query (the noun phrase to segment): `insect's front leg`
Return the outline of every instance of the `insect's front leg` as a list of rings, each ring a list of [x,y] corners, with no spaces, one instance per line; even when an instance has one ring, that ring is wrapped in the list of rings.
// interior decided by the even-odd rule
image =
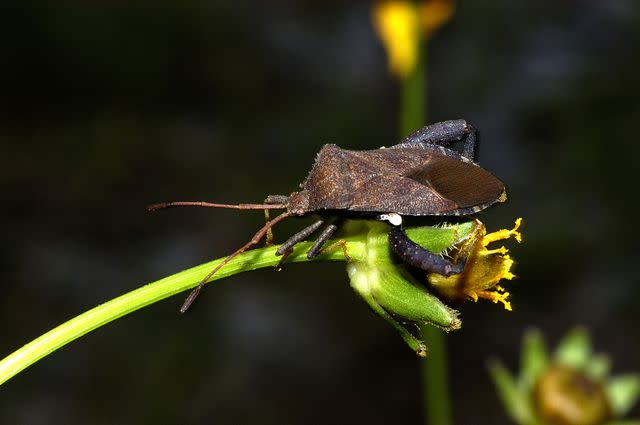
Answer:
[[[447,276],[462,273],[467,259],[459,259],[457,263],[453,263],[449,260],[427,250],[409,239],[401,225],[393,226],[388,235],[391,248],[403,261],[410,265],[418,268],[430,273],[436,273],[442,275]]]
[[[324,220],[319,220],[298,232],[285,241],[278,249],[275,254],[282,257],[277,266],[276,265],[276,270],[280,270],[287,258],[292,252],[294,246],[300,242],[304,241],[308,237],[324,224]]]
[[[289,196],[284,195],[268,195],[266,199],[264,200],[264,204],[283,204],[283,205],[287,204]],[[266,235],[266,240],[265,245],[269,246],[273,245],[274,236],[271,228],[269,228]],[[265,222],[269,222],[270,218],[270,214],[268,209],[265,209],[264,212]]]
[[[323,220],[319,220],[314,223],[303,229],[292,236],[280,246],[276,252],[277,256],[283,255],[289,251],[293,249],[296,244],[303,241],[325,223]]]
[[[473,126],[462,119],[458,120],[451,120],[435,123],[422,128],[409,135],[398,144],[391,147],[405,147],[418,144],[431,144],[447,146],[454,142],[462,140],[463,146],[461,155],[473,161],[475,157],[475,147],[477,139],[477,132]]]

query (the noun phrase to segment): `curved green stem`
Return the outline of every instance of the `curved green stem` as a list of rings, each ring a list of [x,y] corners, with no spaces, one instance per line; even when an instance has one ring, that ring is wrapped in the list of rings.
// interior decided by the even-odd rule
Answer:
[[[0,361],[0,385],[29,366],[77,338],[114,320],[146,306],[196,286],[224,257],[189,269],[146,285],[100,305],[58,326],[19,349]],[[214,275],[210,281],[221,279],[240,272],[277,266],[281,258],[275,255],[277,245],[245,252],[236,257]],[[297,245],[293,253],[286,259],[286,263],[309,261],[305,254],[312,244],[308,241]],[[348,251],[351,258],[359,258],[363,256],[364,244],[356,239],[347,240]],[[342,249],[335,249],[320,255],[314,260],[337,261],[346,261]]]
[[[455,314],[434,297],[416,290],[409,284],[392,279],[395,274],[394,258],[388,244],[388,225],[380,222],[360,220],[348,220],[343,224],[344,238],[328,241],[327,248],[311,261],[351,261],[353,265],[362,264],[361,268],[376,271],[386,270],[385,276],[394,281],[386,284],[370,282],[364,293],[361,288],[355,288],[365,299],[371,291],[384,298],[384,288],[397,291],[382,300],[383,304],[399,313],[406,313],[445,326],[442,321]],[[62,324],[24,346],[0,361],[0,385],[37,361],[79,337],[112,321],[146,306],[198,285],[207,274],[226,258],[220,258],[151,283],[98,306]],[[407,228],[407,233],[415,242],[434,252],[440,252],[469,236],[474,224],[469,222],[452,226]],[[242,272],[261,268],[278,266],[283,259],[275,254],[279,246],[271,246],[244,252],[233,259],[217,272],[209,281],[217,280]],[[312,242],[298,243],[283,263],[308,262],[306,254]],[[410,304],[409,308],[396,300],[398,296]]]

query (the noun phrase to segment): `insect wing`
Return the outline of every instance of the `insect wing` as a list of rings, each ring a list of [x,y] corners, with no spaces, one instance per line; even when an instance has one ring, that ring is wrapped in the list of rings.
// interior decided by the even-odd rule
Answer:
[[[504,184],[486,170],[454,153],[439,147],[427,148],[418,147],[414,148],[382,149],[374,151],[352,152],[360,161],[369,165],[370,176],[352,188],[351,203],[348,209],[355,211],[364,211],[395,212],[399,214],[416,216],[467,213],[478,211],[496,202],[504,191]]]
[[[429,187],[446,199],[453,201],[460,208],[469,208],[495,202],[504,192],[504,184],[485,169],[469,161],[463,161],[443,155],[434,155],[422,166],[406,172],[403,176]]]

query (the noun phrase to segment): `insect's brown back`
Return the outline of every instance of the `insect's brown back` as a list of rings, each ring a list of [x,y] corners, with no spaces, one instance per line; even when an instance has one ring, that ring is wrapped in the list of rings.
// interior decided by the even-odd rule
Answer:
[[[453,152],[437,146],[392,148],[363,151],[344,150],[335,145],[325,145],[319,153],[308,177],[302,185],[309,198],[308,212],[327,210],[344,210],[371,213],[395,213],[412,216],[468,214],[485,208],[499,200],[504,195],[504,186],[502,182],[481,167]]]

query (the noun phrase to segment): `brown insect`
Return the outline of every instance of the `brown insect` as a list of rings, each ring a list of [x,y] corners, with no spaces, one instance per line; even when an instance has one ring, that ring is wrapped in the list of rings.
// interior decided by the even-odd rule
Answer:
[[[402,228],[402,216],[461,216],[476,213],[495,203],[506,200],[505,186],[502,182],[473,161],[477,136],[475,129],[464,120],[453,120],[432,124],[413,133],[399,143],[390,147],[364,151],[349,151],[332,144],[324,145],[319,152],[308,176],[300,186],[301,190],[288,195],[269,195],[263,204],[240,204],[234,205],[203,202],[175,202],[156,204],[148,207],[149,211],[179,206],[197,206],[218,208],[253,209],[286,209],[283,213],[270,220],[245,244],[214,268],[188,296],[180,309],[183,313],[188,310],[209,278],[232,259],[259,242],[279,222],[288,217],[314,214],[320,216],[319,220],[292,236],[278,248],[276,255],[289,253],[295,244],[304,240],[324,225],[326,226],[307,253],[309,259],[318,255],[326,241],[330,239],[339,227],[340,221],[345,218],[358,218],[388,221],[392,225],[389,235],[390,246],[397,255],[407,263],[424,270],[448,276],[459,273],[464,269],[464,258],[456,263],[428,251],[411,241]],[[446,146],[459,141],[463,148],[458,152]]]

